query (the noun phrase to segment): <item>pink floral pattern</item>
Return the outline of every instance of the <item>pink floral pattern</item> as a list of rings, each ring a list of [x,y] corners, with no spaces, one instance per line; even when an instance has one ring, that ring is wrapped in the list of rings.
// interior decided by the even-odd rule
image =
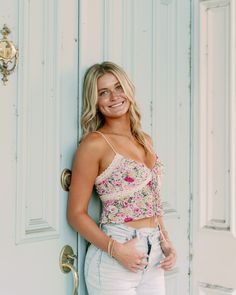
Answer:
[[[131,177],[129,176],[127,176],[123,179],[127,182],[134,182],[134,179]]]
[[[103,208],[100,223],[122,223],[156,215],[159,216],[163,214],[162,206],[160,196],[160,177],[162,174],[162,165],[157,156],[154,167],[150,169],[143,164],[126,158],[121,155],[117,154],[109,166],[97,179],[95,183],[96,190],[102,201]],[[148,179],[152,179],[149,182]]]

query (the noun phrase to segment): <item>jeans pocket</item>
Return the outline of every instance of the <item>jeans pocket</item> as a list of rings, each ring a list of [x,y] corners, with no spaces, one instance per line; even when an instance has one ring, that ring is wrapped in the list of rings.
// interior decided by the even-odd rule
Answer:
[[[84,270],[85,278],[87,277],[92,261],[94,261],[96,254],[98,254],[99,249],[92,244],[88,247],[88,248],[85,259]]]
[[[107,253],[103,251],[102,250],[101,256],[100,263],[105,265],[109,267],[110,266],[114,265],[115,260],[116,259],[108,255],[108,253]]]

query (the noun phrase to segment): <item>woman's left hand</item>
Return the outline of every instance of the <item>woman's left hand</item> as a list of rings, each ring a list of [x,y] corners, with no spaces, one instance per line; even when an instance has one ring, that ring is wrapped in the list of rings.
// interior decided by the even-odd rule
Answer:
[[[165,256],[160,262],[160,267],[167,271],[172,269],[175,264],[176,260],[177,257],[176,252],[171,243],[172,242],[166,241],[162,243],[162,249]]]

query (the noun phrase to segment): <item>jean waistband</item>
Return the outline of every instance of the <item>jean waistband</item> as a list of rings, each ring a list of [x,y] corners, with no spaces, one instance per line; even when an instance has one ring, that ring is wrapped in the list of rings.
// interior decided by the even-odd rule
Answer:
[[[160,234],[160,231],[158,226],[156,227],[149,227],[141,228],[137,229],[126,225],[124,224],[116,224],[111,223],[107,224],[102,224],[101,227],[102,230],[109,235],[110,233],[116,234],[116,233],[120,235],[120,234],[125,235],[131,237],[136,237],[143,236],[141,237],[154,236],[154,234],[157,238]]]

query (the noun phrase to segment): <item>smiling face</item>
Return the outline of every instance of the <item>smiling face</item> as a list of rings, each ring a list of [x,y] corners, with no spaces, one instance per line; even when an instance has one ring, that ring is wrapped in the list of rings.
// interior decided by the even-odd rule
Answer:
[[[111,73],[105,73],[104,75],[99,78],[98,78],[97,82],[98,98],[97,102],[97,106],[100,112],[106,117],[116,118],[124,115],[128,112],[130,104],[129,100],[125,94],[123,89],[119,81],[116,76]]]

